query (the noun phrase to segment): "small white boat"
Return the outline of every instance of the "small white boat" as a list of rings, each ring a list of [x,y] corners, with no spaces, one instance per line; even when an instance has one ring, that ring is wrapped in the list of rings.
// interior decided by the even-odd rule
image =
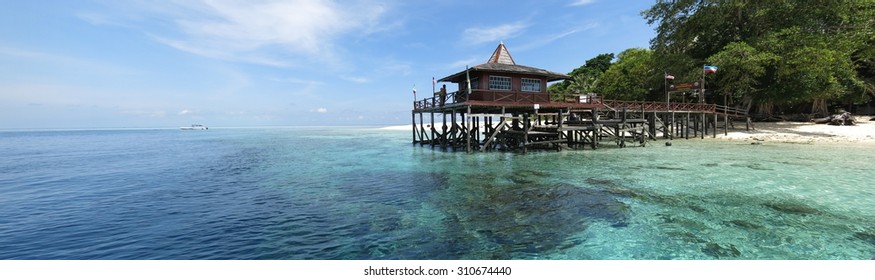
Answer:
[[[208,130],[208,127],[198,124],[192,124],[191,126],[185,127],[180,127],[181,130]]]

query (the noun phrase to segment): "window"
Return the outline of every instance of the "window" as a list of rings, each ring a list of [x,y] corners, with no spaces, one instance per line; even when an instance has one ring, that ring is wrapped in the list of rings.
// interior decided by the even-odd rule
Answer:
[[[540,92],[541,90],[541,81],[538,79],[534,79],[522,78],[521,81],[521,91],[536,92]]]
[[[509,77],[495,76],[489,76],[489,89],[492,90],[511,90],[511,78]]]
[[[470,79],[470,83],[472,91],[474,89],[478,89],[479,87],[479,78],[475,78],[477,77]]]

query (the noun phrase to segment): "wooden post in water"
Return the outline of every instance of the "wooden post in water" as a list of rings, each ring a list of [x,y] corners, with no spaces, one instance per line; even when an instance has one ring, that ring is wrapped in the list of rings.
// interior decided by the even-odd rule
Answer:
[[[724,136],[728,136],[728,128],[727,130],[728,124],[728,107],[724,107]]]
[[[706,113],[703,112],[701,115],[701,139],[704,139],[706,132],[707,134],[706,121]]]
[[[416,137],[417,132],[416,125],[416,113],[414,112],[412,112],[412,143],[414,146],[417,142]]]
[[[466,150],[467,154],[472,152],[471,145],[471,128],[468,124],[470,121],[471,107],[467,105],[466,122],[466,129],[465,127],[466,133]]]
[[[593,115],[592,120],[592,132],[591,147],[593,150],[597,149],[598,135],[600,132],[600,128],[598,124],[598,108],[594,108],[592,111]]]
[[[449,136],[453,137],[452,138],[448,140],[450,144],[450,145],[453,149],[455,151],[456,138],[455,135],[458,128],[457,123],[456,114],[456,110],[455,107],[452,111],[451,118],[451,126],[449,132]]]
[[[620,141],[620,147],[625,147],[625,132],[621,132],[621,129],[626,129],[627,113],[627,109],[628,108],[624,107],[622,109],[621,124],[617,126],[616,136],[619,137]]]
[[[431,140],[430,140],[432,148],[434,147],[435,141],[435,132],[436,130],[434,120],[434,111],[431,111],[430,114],[430,124],[431,122],[430,130]]]
[[[425,145],[425,124],[422,122],[425,122],[425,118],[422,116],[422,112],[419,112],[419,144],[420,146]]]
[[[447,126],[446,122],[447,120],[446,111],[442,111],[443,122],[442,127],[441,141],[440,141],[442,149],[446,149],[447,133]]]
[[[717,125],[717,120],[718,116],[715,109],[714,118],[714,122],[713,133],[712,138],[716,138],[717,128],[716,123]]]
[[[689,139],[689,134],[690,118],[690,114],[691,113],[687,112],[684,121],[685,125],[684,129],[685,139]]]
[[[524,113],[523,116],[523,139],[521,144],[523,145],[523,153],[527,153],[528,134],[530,126],[530,116],[528,113]]]

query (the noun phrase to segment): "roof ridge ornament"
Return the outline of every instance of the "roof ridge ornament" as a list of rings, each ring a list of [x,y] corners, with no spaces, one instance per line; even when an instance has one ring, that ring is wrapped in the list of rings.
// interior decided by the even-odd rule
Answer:
[[[504,45],[502,40],[486,63],[494,63],[512,65],[516,65],[516,64],[512,57]]]

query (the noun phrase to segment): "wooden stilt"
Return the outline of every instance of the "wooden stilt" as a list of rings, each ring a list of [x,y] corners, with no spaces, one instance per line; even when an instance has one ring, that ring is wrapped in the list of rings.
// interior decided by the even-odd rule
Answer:
[[[447,119],[446,112],[442,112],[443,119],[442,130],[441,139],[440,144],[442,149],[446,149],[448,128],[447,125]]]
[[[434,132],[438,129],[434,128],[434,111],[432,111],[431,114],[431,129],[429,129],[431,132],[431,146],[434,147],[435,138],[434,137]]]
[[[702,134],[708,134],[709,132],[709,128],[710,122],[708,119],[708,118],[707,114],[703,114],[703,125],[704,133]]]
[[[527,153],[528,135],[529,130],[530,126],[529,119],[530,117],[528,113],[524,113],[523,116],[523,139],[521,144],[523,148],[523,153]]]
[[[412,144],[414,144],[414,146],[417,142],[417,138],[416,133],[417,135],[416,120],[416,113],[414,112],[412,112],[412,133],[413,131],[412,140]]]
[[[465,128],[466,132],[466,150],[467,154],[472,152],[471,147],[471,128],[467,124],[471,123],[470,122],[471,107],[469,106],[468,105],[467,109],[465,122],[467,127]]]
[[[716,138],[717,128],[717,120],[718,116],[716,112],[714,114],[714,123],[713,132],[712,138]]]
[[[684,121],[684,129],[685,139],[689,139],[690,121],[690,114],[691,113],[687,112]]]

